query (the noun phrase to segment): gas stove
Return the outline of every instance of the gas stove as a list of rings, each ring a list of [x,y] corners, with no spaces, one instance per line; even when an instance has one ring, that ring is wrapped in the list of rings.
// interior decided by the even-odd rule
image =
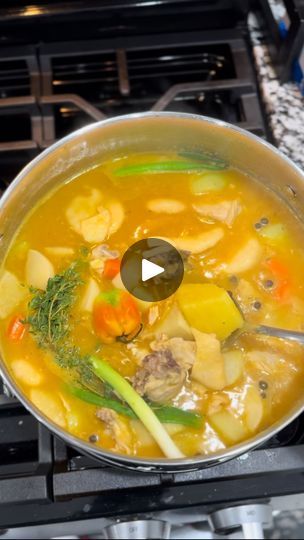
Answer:
[[[86,124],[111,116],[149,110],[173,110],[207,115],[233,123],[273,141],[259,93],[246,20],[247,2],[224,0],[213,2],[174,0],[149,2],[115,1],[109,2],[36,2],[35,6],[24,2],[2,2],[0,9],[0,40],[2,44],[0,62],[0,190],[4,190],[23,166],[42,150],[61,137]],[[171,538],[209,538],[242,528],[246,537],[261,537],[261,526],[270,524],[273,507],[277,513],[286,506],[301,505],[293,496],[304,492],[304,416],[300,417],[261,448],[225,464],[189,473],[165,474],[133,473],[111,468],[79,453],[55,437],[34,419],[2,384],[0,391],[0,531],[4,538],[48,538],[71,534],[112,538],[168,538],[171,530]]]

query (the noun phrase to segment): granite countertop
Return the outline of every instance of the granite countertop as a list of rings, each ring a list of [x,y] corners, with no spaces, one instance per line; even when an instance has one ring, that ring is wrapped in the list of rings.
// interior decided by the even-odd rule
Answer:
[[[251,15],[249,20],[251,37],[262,98],[264,102],[269,122],[275,142],[279,149],[299,166],[304,170],[304,97],[302,96],[298,87],[295,83],[291,82],[280,85],[275,71],[272,64],[269,50],[262,31],[253,15]]]

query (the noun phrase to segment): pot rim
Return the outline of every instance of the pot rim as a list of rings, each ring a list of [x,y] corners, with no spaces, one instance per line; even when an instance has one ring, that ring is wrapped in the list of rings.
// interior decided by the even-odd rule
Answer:
[[[246,453],[265,442],[285,427],[304,411],[304,404],[295,405],[289,413],[269,427],[255,436],[229,448],[218,451],[212,454],[179,459],[158,458],[148,459],[137,457],[131,457],[104,450],[89,442],[83,440],[71,434],[65,429],[60,427],[47,417],[25,396],[12,377],[2,357],[0,357],[0,373],[6,385],[30,413],[40,422],[52,432],[68,444],[89,455],[113,465],[147,472],[174,471],[178,472],[202,468],[218,464]],[[0,200],[0,211],[15,189],[22,181],[44,158],[69,142],[93,131],[101,129],[106,125],[119,123],[132,120],[141,120],[147,118],[166,118],[192,120],[227,129],[236,132],[266,148],[287,164],[291,168],[304,180],[304,173],[294,162],[270,143],[244,129],[224,121],[203,116],[185,113],[163,111],[161,112],[149,112],[129,114],[103,120],[88,125],[77,130],[62,138],[43,151],[26,165],[19,173],[3,194]]]

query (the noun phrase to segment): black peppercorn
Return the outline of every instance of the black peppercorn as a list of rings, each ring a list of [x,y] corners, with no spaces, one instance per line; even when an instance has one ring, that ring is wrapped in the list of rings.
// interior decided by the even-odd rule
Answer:
[[[237,285],[238,283],[238,277],[234,275],[232,275],[229,277],[229,281],[234,285]]]
[[[265,389],[266,391],[268,387],[268,383],[266,381],[262,380],[261,381],[260,379],[259,384],[260,389],[265,391]]]
[[[265,288],[272,288],[274,286],[274,282],[272,280],[268,279],[269,280],[266,280],[264,284]]]
[[[254,229],[261,229],[262,228],[262,224],[260,222],[256,222],[258,223],[255,223],[254,227],[256,228]]]
[[[264,217],[262,219],[261,217],[260,223],[263,225],[267,225],[269,222],[268,218]]]
[[[256,311],[257,310],[261,309],[262,305],[260,301],[256,301],[253,303],[253,307]]]
[[[99,438],[98,435],[94,434],[93,434],[89,436],[89,442],[94,443],[96,443],[97,442]]]

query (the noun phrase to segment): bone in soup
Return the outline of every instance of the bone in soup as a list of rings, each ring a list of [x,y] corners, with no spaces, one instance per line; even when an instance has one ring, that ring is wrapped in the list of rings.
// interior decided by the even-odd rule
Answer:
[[[210,454],[250,438],[286,414],[302,393],[304,374],[303,352],[300,345],[280,339],[258,335],[250,330],[250,325],[264,324],[303,331],[304,298],[303,281],[304,268],[303,233],[295,217],[273,193],[246,175],[229,168],[219,159],[149,154],[140,154],[105,163],[63,184],[35,207],[21,225],[4,261],[0,279],[0,325],[2,354],[14,380],[31,402],[53,422],[79,438],[116,453],[142,457],[178,457]],[[121,257],[131,244],[148,237],[161,237],[174,245],[182,254],[184,262],[184,280],[175,294],[160,302],[142,302],[124,289],[119,273]],[[240,328],[245,329],[232,340],[229,336]]]

